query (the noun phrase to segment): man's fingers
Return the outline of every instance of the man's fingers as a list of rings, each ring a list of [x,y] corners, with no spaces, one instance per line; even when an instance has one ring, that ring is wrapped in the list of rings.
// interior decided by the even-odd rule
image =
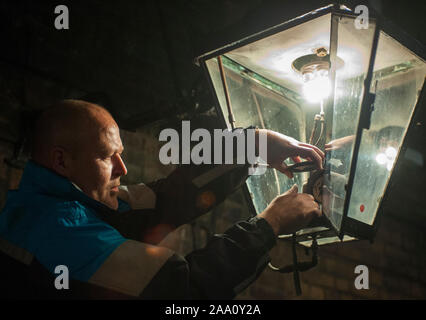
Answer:
[[[273,166],[273,168],[274,168],[280,172],[284,174],[289,178],[292,179],[294,177],[293,173],[289,170],[288,170],[286,165],[284,164],[286,163],[283,163],[276,166]]]
[[[286,175],[289,179],[293,179],[294,177],[293,173],[289,170],[285,169],[281,170],[283,171],[279,171]]]
[[[323,214],[322,213],[320,209],[320,204],[315,201],[313,201],[314,208],[314,212],[317,217],[319,217]]]
[[[298,150],[299,155],[304,158],[310,158],[317,163],[318,168],[323,169],[322,164],[322,157],[313,149],[306,147],[300,146]]]
[[[300,163],[301,161],[300,157],[298,156],[294,156],[296,157],[291,157],[292,160],[296,163]]]
[[[313,196],[310,194],[306,194],[308,203],[308,207],[312,208],[310,212],[314,214],[318,217],[322,215],[320,208],[320,207],[319,203],[315,201]]]
[[[314,212],[317,217],[321,217],[322,215],[321,210],[318,208],[314,210]]]
[[[298,193],[298,185],[296,184],[294,184],[291,188],[284,193],[284,195],[290,194],[293,193]]]
[[[323,151],[317,147],[313,145],[303,143],[299,143],[299,145],[305,147],[314,149],[324,160],[325,155]]]

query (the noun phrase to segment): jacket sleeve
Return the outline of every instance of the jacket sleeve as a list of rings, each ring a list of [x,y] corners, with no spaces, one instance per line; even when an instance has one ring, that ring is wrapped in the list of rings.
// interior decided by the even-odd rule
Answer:
[[[187,223],[208,212],[223,201],[226,197],[243,185],[249,175],[250,165],[245,157],[243,163],[237,164],[238,150],[235,139],[233,147],[234,164],[223,164],[183,165],[176,169],[167,177],[146,185],[142,184],[124,187],[120,189],[119,197],[131,205],[131,213],[122,212],[115,217],[111,217],[109,222],[121,231],[128,227],[120,227],[113,220],[121,220],[120,224],[127,224],[132,229],[139,228],[139,234],[149,226],[152,227],[158,225],[168,226],[169,232],[183,224]],[[241,135],[246,140],[245,131],[241,129],[234,134]],[[225,163],[224,152],[222,150],[222,163]]]
[[[190,222],[201,215],[205,214],[225,199],[231,193],[244,184],[249,169],[244,166],[234,166],[230,168],[226,165],[220,165],[213,168],[207,168],[203,166],[191,166],[178,168],[168,177],[148,186],[142,184],[126,187],[126,192],[123,196],[123,188],[121,199],[129,203],[126,210],[119,212],[99,214],[102,219],[120,232],[126,238],[153,244],[157,244],[168,234],[181,225]]]
[[[206,213],[219,204],[230,194],[243,185],[249,175],[249,170],[251,165],[246,154],[246,148],[248,151],[249,138],[246,129],[238,128],[228,132],[230,136],[226,139],[222,138],[222,149],[217,149],[216,142],[216,138],[211,140],[211,144],[210,148],[212,164],[197,165],[193,164],[180,166],[166,178],[155,182],[149,185],[156,195],[156,209],[163,223],[167,223],[177,226],[187,223],[201,215]],[[232,151],[232,155],[231,159],[227,158],[226,151]],[[222,164],[213,164],[218,160]],[[240,148],[243,142],[245,148]],[[230,149],[226,145],[230,143]],[[230,159],[231,164],[227,164]],[[179,211],[179,215],[174,213]]]
[[[257,278],[270,260],[268,252],[276,243],[274,234],[269,224],[262,218],[254,217],[249,220],[236,223],[223,234],[214,236],[208,243],[206,247],[192,252],[185,257],[175,254],[171,256],[156,274],[142,292],[140,297],[147,299],[232,299],[243,290]]]
[[[155,209],[158,215],[159,223],[168,224],[172,225],[176,227],[189,222],[202,215],[208,212],[223,201],[229,195],[243,185],[248,176],[248,166],[242,165],[207,165],[201,166],[189,165],[178,168],[165,179],[163,179],[149,185],[156,195],[156,202]]]

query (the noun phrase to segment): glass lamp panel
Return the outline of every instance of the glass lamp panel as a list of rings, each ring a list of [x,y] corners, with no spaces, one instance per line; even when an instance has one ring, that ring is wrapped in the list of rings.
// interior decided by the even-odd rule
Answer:
[[[292,91],[302,94],[303,90],[303,81],[300,73],[296,72],[292,67],[292,62],[298,58],[305,55],[313,54],[315,49],[323,47],[329,50],[331,17],[331,14],[326,14],[262,39],[251,43],[226,53],[226,56],[240,64],[279,85]]]
[[[335,83],[332,110],[327,107],[325,117],[331,117],[327,113],[332,112],[331,134],[327,138],[328,142],[332,142],[333,148],[327,155],[326,166],[331,170],[324,175],[323,198],[323,211],[337,231],[340,231],[346,194],[346,187],[350,171],[355,139],[363,96],[363,87],[369,64],[375,28],[375,22],[370,20],[368,29],[356,29],[355,18],[346,16],[333,16],[337,31],[337,59],[331,62],[335,67]]]
[[[374,68],[373,78],[370,91],[376,93],[374,108],[371,117],[370,130],[363,130],[357,162],[356,171],[349,207],[348,216],[369,225],[373,224],[382,198],[385,191],[413,113],[415,106],[424,83],[426,71],[426,63],[385,33],[381,32],[379,38],[378,46]]]
[[[298,94],[280,86],[222,55],[222,61],[234,116],[236,120],[236,127],[247,127],[252,125],[277,131],[301,140],[305,139],[304,115],[300,107]],[[253,175],[246,181],[257,214],[262,212],[271,201],[279,194],[287,190],[295,183],[301,188],[306,174],[301,174],[290,180],[285,176],[274,169],[269,169],[262,175]],[[228,112],[217,58],[211,58],[206,63],[224,118],[228,120]],[[231,127],[227,120],[227,127]]]
[[[322,16],[230,51],[222,55],[222,59],[236,127],[246,127],[252,125],[277,131],[301,141],[306,141],[306,122],[305,101],[303,97],[303,81],[300,73],[292,68],[292,62],[299,57],[313,53],[315,49],[320,47],[329,48],[331,13]],[[290,179],[274,169],[269,169],[262,175],[253,175],[246,181],[256,212],[260,214],[276,196],[288,190],[292,185],[297,184],[300,191],[309,176],[305,173],[294,174],[294,178]],[[218,98],[220,107],[228,127],[231,128],[228,118],[228,111],[217,58],[211,58],[205,62]]]

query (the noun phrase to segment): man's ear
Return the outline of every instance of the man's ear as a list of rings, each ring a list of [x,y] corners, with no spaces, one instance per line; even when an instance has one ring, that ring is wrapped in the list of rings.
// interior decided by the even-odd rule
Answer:
[[[62,148],[58,146],[56,146],[52,148],[50,155],[51,169],[60,175],[66,177],[68,177],[69,171],[69,160],[67,152]]]

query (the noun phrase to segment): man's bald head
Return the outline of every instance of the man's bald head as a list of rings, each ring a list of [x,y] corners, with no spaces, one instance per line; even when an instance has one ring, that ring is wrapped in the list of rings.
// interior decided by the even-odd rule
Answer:
[[[33,138],[33,143],[31,153],[33,160],[45,166],[49,167],[48,162],[52,148],[56,147],[60,147],[74,155],[82,150],[82,146],[86,143],[90,143],[92,139],[96,139],[96,135],[101,131],[111,125],[116,125],[116,124],[110,113],[102,107],[82,100],[63,100],[44,110],[36,122]]]
[[[120,183],[120,177],[127,174],[127,170],[121,156],[123,149],[118,126],[108,111],[101,107],[84,101],[74,100],[64,100],[45,110],[36,122],[32,152],[32,159],[39,164],[66,178],[75,184],[88,196],[114,209],[118,208],[118,187]]]

